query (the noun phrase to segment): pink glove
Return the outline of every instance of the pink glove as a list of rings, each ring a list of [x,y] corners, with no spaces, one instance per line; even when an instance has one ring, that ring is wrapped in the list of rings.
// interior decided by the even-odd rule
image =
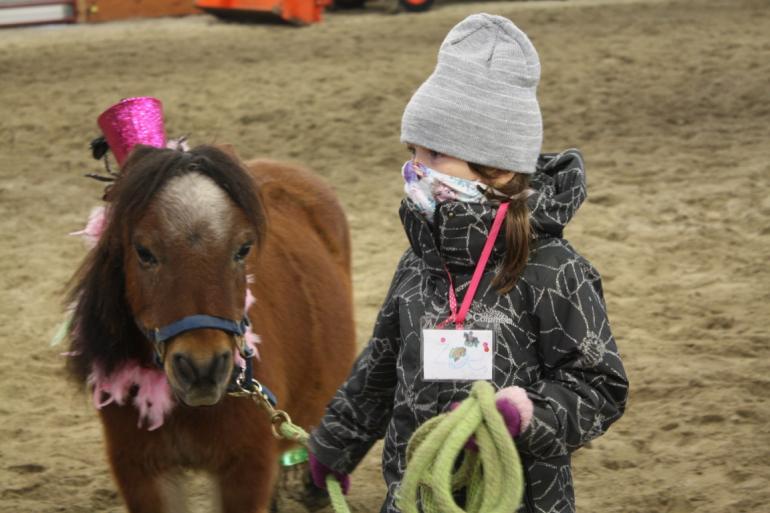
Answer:
[[[342,488],[343,494],[347,495],[350,487],[350,480],[349,475],[334,471],[322,463],[311,453],[309,455],[309,461],[310,473],[314,484],[318,489],[327,490],[326,481],[326,476],[331,474],[338,480]]]
[[[496,394],[496,406],[502,417],[510,434],[514,438],[527,429],[530,424],[533,414],[534,406],[523,388],[516,386],[511,386],[499,390]],[[466,449],[477,451],[478,447],[475,441],[475,437],[471,437],[466,444]],[[455,402],[450,405],[450,410],[454,410],[459,406],[460,402]]]
[[[516,437],[526,430],[530,425],[533,414],[534,407],[526,392],[523,388],[516,386],[511,386],[499,390],[496,394],[496,406],[503,418],[512,437]]]

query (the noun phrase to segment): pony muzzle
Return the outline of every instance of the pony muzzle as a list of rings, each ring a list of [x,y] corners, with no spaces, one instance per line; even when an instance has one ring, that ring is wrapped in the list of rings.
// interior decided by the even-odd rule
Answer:
[[[189,406],[206,406],[218,403],[224,395],[230,381],[234,366],[235,341],[232,335],[216,330],[201,329],[185,333],[166,342],[165,349],[164,369],[172,389],[180,401]]]

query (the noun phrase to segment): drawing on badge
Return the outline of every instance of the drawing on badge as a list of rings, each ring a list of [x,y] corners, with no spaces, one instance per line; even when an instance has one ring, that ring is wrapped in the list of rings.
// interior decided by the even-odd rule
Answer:
[[[468,331],[463,334],[464,338],[464,343],[466,347],[478,347],[480,343],[478,337],[474,335],[473,331]]]
[[[452,349],[451,350],[449,354],[450,358],[451,359],[455,362],[457,362],[462,358],[466,356],[466,348],[464,347],[456,347]]]
[[[464,381],[482,379],[487,380],[492,379],[494,363],[494,331],[482,329],[468,330],[443,330],[425,329],[423,333],[422,347],[424,375],[425,380],[441,380]]]

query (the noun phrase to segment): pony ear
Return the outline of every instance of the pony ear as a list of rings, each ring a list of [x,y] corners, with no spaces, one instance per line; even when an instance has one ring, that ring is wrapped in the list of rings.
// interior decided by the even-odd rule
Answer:
[[[68,295],[70,304],[75,304],[72,321],[69,328],[70,350],[69,370],[76,379],[83,383],[97,366],[102,373],[109,374],[125,360],[136,359],[143,363],[152,358],[147,349],[147,344],[142,344],[143,336],[139,330],[127,302],[123,261],[123,251],[120,243],[111,238],[109,233],[105,233],[103,238],[91,252],[74,277],[75,282]]]

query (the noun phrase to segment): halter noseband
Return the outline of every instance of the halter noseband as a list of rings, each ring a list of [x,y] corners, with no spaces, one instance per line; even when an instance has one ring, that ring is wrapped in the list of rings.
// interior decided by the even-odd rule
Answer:
[[[244,335],[249,324],[248,318],[245,315],[242,320],[238,322],[228,319],[207,315],[198,314],[185,317],[167,325],[153,330],[143,330],[148,338],[154,342],[157,350],[161,349],[163,343],[167,340],[185,332],[198,329],[216,329],[231,333],[240,337]]]
[[[164,346],[166,341],[185,332],[200,329],[215,329],[227,332],[236,336],[236,342],[239,352],[246,362],[244,369],[236,365],[227,391],[240,391],[246,386],[251,386],[253,379],[253,365],[252,360],[256,352],[245,342],[243,338],[250,324],[248,319],[245,315],[239,322],[228,319],[207,315],[199,314],[185,317],[162,327],[150,330],[140,327],[147,338],[153,342],[155,353],[155,364],[163,368]],[[259,385],[260,391],[268,400],[271,404],[276,405],[277,401],[273,393],[263,385]]]

